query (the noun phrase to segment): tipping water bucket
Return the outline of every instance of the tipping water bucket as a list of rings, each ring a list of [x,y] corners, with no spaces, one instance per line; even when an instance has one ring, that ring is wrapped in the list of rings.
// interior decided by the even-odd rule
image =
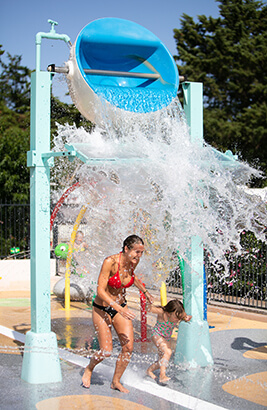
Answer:
[[[91,22],[81,30],[71,50],[67,76],[70,94],[77,108],[88,120],[98,123],[101,119],[101,113],[104,105],[109,114],[122,110],[131,113],[145,113],[158,111],[168,106],[176,98],[179,82],[179,77],[177,67],[169,51],[155,35],[143,27],[131,21],[115,18],[103,18]]]

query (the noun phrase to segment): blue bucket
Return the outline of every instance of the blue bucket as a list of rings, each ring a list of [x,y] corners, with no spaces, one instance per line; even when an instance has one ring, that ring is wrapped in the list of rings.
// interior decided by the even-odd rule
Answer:
[[[168,50],[164,45],[153,33],[141,26],[131,21],[115,18],[103,18],[91,22],[81,30],[72,48],[69,63],[69,73],[67,77],[69,82],[70,93],[77,107],[85,117],[93,122],[102,103],[106,103],[109,107],[133,113],[146,113],[158,111],[168,106],[176,96],[179,84],[178,70],[173,58]]]

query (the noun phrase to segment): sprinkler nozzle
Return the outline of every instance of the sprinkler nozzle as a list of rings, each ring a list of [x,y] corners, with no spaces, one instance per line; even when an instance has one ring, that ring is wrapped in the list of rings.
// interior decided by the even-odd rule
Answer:
[[[55,64],[51,64],[47,67],[47,71],[50,72],[55,73],[59,73],[68,74],[69,70],[69,68],[67,67],[56,67]]]

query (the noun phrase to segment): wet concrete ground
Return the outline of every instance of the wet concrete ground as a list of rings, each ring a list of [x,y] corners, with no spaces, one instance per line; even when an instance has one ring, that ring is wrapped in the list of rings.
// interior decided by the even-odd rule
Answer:
[[[156,356],[156,351],[151,341],[140,343],[140,328],[139,297],[137,292],[131,291],[128,295],[128,302],[131,308],[136,311],[137,318],[134,322],[135,336],[134,352],[129,366],[122,379],[123,384],[131,391],[128,395],[109,389],[119,348],[118,341],[114,333],[114,351],[112,357],[106,360],[95,369],[92,378],[92,384],[89,390],[81,387],[81,379],[84,367],[88,364],[90,355],[97,346],[97,342],[92,324],[90,307],[81,302],[71,302],[71,310],[68,317],[60,300],[52,296],[51,307],[52,330],[56,333],[60,349],[59,354],[61,358],[62,382],[47,384],[29,384],[21,379],[23,344],[4,335],[7,328],[25,334],[30,328],[30,301],[28,292],[0,292],[0,349],[1,359],[0,364],[1,386],[0,400],[2,409],[98,409],[128,409],[141,409],[163,410],[188,408],[193,409],[262,409],[267,406],[267,324],[266,315],[250,313],[221,307],[208,307],[208,319],[214,364],[211,368],[203,368],[189,369],[181,365],[175,365],[172,358],[167,372],[171,379],[168,386],[162,386],[145,377],[145,372]],[[150,330],[156,319],[154,315],[148,314],[148,341],[150,337]],[[176,337],[175,331],[172,340],[173,349],[175,349]]]

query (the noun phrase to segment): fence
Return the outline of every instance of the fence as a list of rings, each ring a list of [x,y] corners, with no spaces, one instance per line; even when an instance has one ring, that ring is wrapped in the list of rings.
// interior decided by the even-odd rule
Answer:
[[[243,251],[241,255],[229,252],[226,256],[228,260],[228,266],[210,264],[208,254],[205,255],[205,270],[207,286],[207,302],[216,301],[224,302],[257,308],[267,309],[267,244],[261,241],[257,241],[252,232],[243,232],[240,238]],[[26,258],[30,257],[30,204],[22,204],[0,203],[0,257],[3,259],[12,257],[17,258],[21,257]],[[171,272],[167,281],[167,290],[173,293],[182,294],[181,272],[178,266],[174,271]],[[57,243],[57,225],[55,224],[53,235],[54,239],[54,243]]]
[[[215,265],[210,262],[207,252],[205,256],[203,274],[206,274],[207,298],[207,303],[214,301],[222,302],[255,308],[267,309],[267,243],[257,240],[252,232],[241,232],[241,241],[243,252],[239,255],[230,252],[226,255],[227,265],[221,265],[219,264]],[[179,266],[171,272],[167,282],[167,290],[173,293],[182,294],[182,273]]]
[[[10,257],[18,258],[22,257],[26,258],[29,257],[30,247],[30,204],[14,204],[6,202],[0,203],[0,258],[3,259]]]
[[[263,309],[267,309],[267,243],[257,240],[252,232],[241,232],[241,243],[243,250],[242,254],[238,255],[230,252],[226,255],[229,264],[226,268],[222,266],[215,266],[210,263],[208,257],[206,257],[205,264],[207,283],[207,297],[208,301],[219,301]]]

